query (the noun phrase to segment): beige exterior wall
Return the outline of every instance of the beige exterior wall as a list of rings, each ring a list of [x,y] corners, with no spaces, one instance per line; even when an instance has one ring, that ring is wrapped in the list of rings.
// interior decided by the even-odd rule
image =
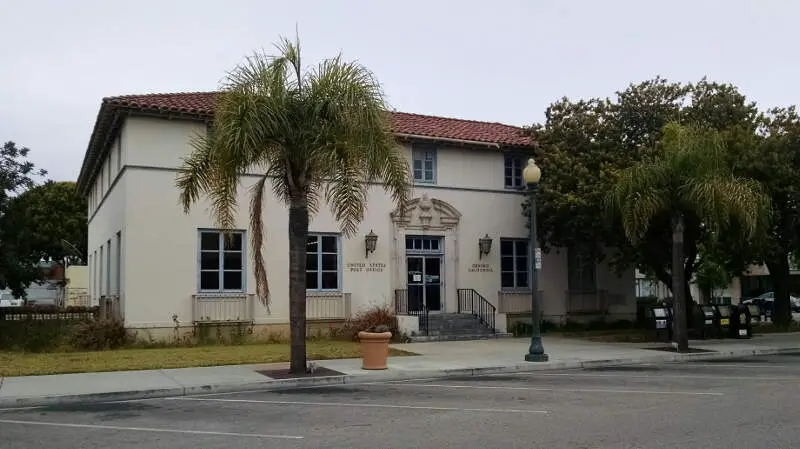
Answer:
[[[309,311],[313,300],[347,298],[347,309],[353,312],[374,305],[393,304],[396,289],[406,289],[406,235],[441,236],[444,246],[442,303],[445,312],[457,311],[457,288],[474,289],[497,307],[504,294],[529,298],[529,291],[500,292],[500,238],[527,238],[527,230],[521,212],[522,195],[517,191],[503,189],[504,155],[497,149],[437,148],[437,185],[416,185],[411,196],[415,199],[406,218],[392,217],[394,207],[379,185],[370,189],[366,217],[354,237],[341,239],[341,292],[309,292]],[[138,328],[174,327],[173,314],[181,324],[190,324],[193,318],[193,297],[198,291],[198,229],[215,227],[208,213],[208,203],[200,202],[186,215],[179,205],[175,181],[181,159],[191,151],[190,138],[206,129],[202,123],[139,117],[127,118],[118,143],[122,171],[92,215],[89,232],[90,254],[122,231],[122,287],[126,326]],[[263,248],[271,292],[272,303],[269,312],[256,301],[253,310],[256,324],[280,324],[288,321],[288,212],[286,206],[267,194],[264,215],[267,237]],[[566,314],[567,267],[565,250],[544,255],[539,287],[543,294],[543,312],[548,315]],[[625,298],[613,307],[623,311],[634,310],[634,273],[619,278],[602,265],[597,268],[597,288]],[[247,230],[249,214],[249,188],[259,179],[255,176],[245,176],[239,188],[238,228]],[[338,225],[324,206],[309,224],[311,233],[338,233]],[[100,273],[89,265],[93,297],[107,294]],[[252,250],[248,241],[246,294],[255,295]],[[478,240],[486,234],[493,239],[491,252],[479,259]],[[372,230],[378,237],[376,251],[366,256],[364,236]],[[411,145],[402,146],[410,162]],[[501,328],[506,320],[498,319]]]

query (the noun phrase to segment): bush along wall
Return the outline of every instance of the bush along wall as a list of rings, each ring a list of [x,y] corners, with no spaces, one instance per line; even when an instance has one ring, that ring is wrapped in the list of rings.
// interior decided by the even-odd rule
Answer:
[[[33,352],[40,352],[52,350],[69,345],[70,341],[78,326],[95,320],[98,312],[97,308],[78,307],[61,309],[50,306],[0,308],[0,350],[11,350]]]

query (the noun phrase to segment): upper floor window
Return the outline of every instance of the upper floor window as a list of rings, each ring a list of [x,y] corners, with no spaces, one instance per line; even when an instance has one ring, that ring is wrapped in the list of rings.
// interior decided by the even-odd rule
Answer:
[[[338,235],[330,234],[309,234],[307,241],[306,278],[306,288],[309,290],[340,290],[340,243]]]
[[[414,181],[422,183],[436,183],[436,148],[429,146],[415,146],[413,147],[412,156],[413,159],[412,164]]]
[[[199,291],[230,291],[239,292],[244,290],[246,272],[245,267],[244,232],[238,231],[227,233],[214,230],[200,230],[199,265]]]
[[[528,239],[501,239],[500,244],[501,268],[501,288],[529,288],[529,270]]]
[[[504,172],[504,182],[505,188],[512,188],[516,189],[524,187],[524,183],[522,174],[525,164],[525,159],[523,156],[515,155],[505,155]]]

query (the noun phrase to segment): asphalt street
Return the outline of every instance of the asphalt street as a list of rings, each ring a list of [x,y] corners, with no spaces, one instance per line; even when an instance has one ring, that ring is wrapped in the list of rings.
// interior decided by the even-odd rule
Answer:
[[[458,377],[375,384],[229,394],[71,406],[0,411],[0,449],[183,448],[510,448],[638,448],[788,448],[800,446],[800,354],[681,364],[668,364],[476,377]]]

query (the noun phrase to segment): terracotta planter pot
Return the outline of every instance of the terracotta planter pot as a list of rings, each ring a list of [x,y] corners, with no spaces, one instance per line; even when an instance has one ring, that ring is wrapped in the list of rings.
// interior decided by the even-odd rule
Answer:
[[[376,333],[361,331],[358,335],[362,350],[362,369],[369,370],[380,370],[387,369],[387,363],[389,348],[389,342],[392,336],[392,332]]]

